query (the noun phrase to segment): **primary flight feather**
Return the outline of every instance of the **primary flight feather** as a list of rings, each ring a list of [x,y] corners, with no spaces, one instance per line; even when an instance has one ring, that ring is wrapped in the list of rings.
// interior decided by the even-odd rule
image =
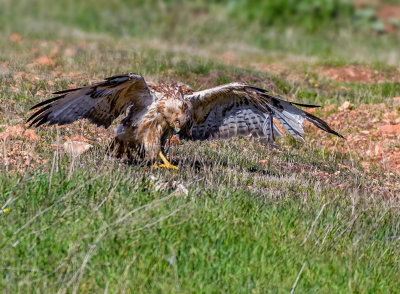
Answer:
[[[84,87],[56,92],[57,96],[35,105],[32,109],[40,108],[28,120],[31,126],[39,126],[46,123],[59,125],[68,124],[80,119],[85,118],[99,126],[109,127],[114,120],[122,114],[127,113],[115,131],[116,133],[112,146],[116,156],[120,156],[124,154],[136,154],[155,161],[155,167],[159,157],[165,163],[159,166],[170,168],[177,168],[166,161],[161,149],[174,133],[179,133],[180,137],[189,140],[202,140],[225,139],[240,136],[251,136],[255,138],[265,138],[271,142],[277,137],[283,136],[275,125],[273,118],[279,120],[285,129],[298,141],[305,141],[302,137],[305,133],[302,126],[305,119],[326,132],[342,137],[339,133],[331,129],[328,124],[321,119],[295,106],[314,108],[319,106],[289,102],[273,96],[266,90],[251,86],[244,83],[232,83],[196,92],[184,85],[172,84],[154,85],[146,82],[142,76],[130,73],[110,77],[101,82]]]

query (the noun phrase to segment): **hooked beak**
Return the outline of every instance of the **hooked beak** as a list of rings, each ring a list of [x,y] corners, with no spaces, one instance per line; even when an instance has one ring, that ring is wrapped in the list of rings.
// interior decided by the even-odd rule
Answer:
[[[178,134],[180,132],[180,128],[175,126],[174,131],[174,135]]]
[[[181,129],[180,130],[179,124],[180,123],[176,122],[172,125],[174,125],[174,135],[178,134],[179,133]]]

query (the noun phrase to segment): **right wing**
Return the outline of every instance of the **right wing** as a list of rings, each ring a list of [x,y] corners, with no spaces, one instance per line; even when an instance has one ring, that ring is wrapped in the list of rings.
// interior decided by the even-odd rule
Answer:
[[[35,105],[31,109],[41,108],[26,121],[31,123],[29,125],[37,127],[43,124],[47,123],[51,125],[55,124],[59,125],[68,124],[80,119],[86,118],[93,123],[99,126],[109,127],[114,119],[118,117],[129,106],[133,104],[136,113],[153,103],[153,97],[143,77],[137,74],[124,74],[107,78],[102,82],[80,88],[73,89],[56,92],[53,94],[60,95],[44,101]]]
[[[286,101],[272,95],[266,90],[241,83],[232,83],[201,91],[195,92],[190,95],[185,95],[185,99],[189,100],[192,104],[193,108],[192,119],[192,125],[184,129],[183,136],[185,138],[195,140],[205,140],[226,139],[239,136],[246,136],[251,135],[256,138],[267,138],[271,143],[276,136],[283,136],[276,127],[273,118],[275,118],[280,121],[285,129],[298,141],[304,141],[302,137],[305,133],[302,126],[305,118],[319,128],[329,133],[342,137],[339,133],[330,128],[328,124],[321,119],[296,107],[297,106],[312,108],[317,106],[297,103]]]

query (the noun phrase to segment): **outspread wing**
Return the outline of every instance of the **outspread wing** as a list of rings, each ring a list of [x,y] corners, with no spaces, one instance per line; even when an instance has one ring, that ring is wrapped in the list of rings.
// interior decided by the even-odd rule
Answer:
[[[153,98],[147,85],[143,77],[136,74],[124,74],[107,78],[103,81],[98,83],[80,88],[66,90],[53,93],[59,96],[44,101],[33,106],[32,109],[40,108],[26,122],[31,122],[30,126],[39,126],[46,123],[62,125],[71,123],[82,118],[86,118],[99,126],[109,127],[114,119],[118,117],[128,106],[133,105],[136,112],[148,106],[153,102]]]
[[[273,117],[279,120],[286,130],[298,141],[304,141],[302,137],[305,133],[302,126],[305,118],[319,128],[342,138],[342,136],[330,128],[328,124],[319,118],[300,109],[294,105],[311,108],[319,106],[289,102],[273,96],[266,90],[239,83],[232,83],[221,86],[193,93],[194,94],[184,96],[193,104],[192,122],[192,126],[185,129],[182,136],[188,139],[199,140],[226,139],[238,136],[246,136],[250,135],[256,138],[266,138],[272,142],[276,136],[282,136],[274,123]]]

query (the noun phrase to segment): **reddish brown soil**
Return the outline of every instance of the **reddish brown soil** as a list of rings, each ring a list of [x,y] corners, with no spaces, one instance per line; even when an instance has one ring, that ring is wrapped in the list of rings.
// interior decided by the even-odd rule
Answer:
[[[358,82],[368,84],[377,84],[387,82],[400,82],[400,73],[396,71],[397,72],[385,72],[374,70],[367,66],[359,66],[351,65],[344,67],[321,67],[316,70],[318,74],[321,74],[329,78],[342,82]]]
[[[384,104],[379,104],[375,105],[365,104],[355,107],[351,106],[347,108],[324,117],[332,127],[342,133],[345,137],[346,141],[335,139],[330,139],[320,130],[315,131],[323,137],[315,136],[311,139],[313,144],[324,146],[333,151],[350,152],[362,160],[362,164],[368,172],[372,165],[377,165],[389,171],[400,174],[400,116],[399,112],[396,108],[396,98],[394,98],[395,106],[389,107]],[[323,113],[328,111],[322,109]],[[309,131],[313,132],[311,127]]]

